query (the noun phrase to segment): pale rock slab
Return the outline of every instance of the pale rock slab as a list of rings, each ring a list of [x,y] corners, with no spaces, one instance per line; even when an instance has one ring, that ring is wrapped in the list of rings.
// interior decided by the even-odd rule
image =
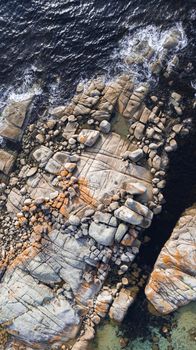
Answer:
[[[118,190],[125,187],[129,183],[140,183],[146,187],[146,199],[150,199],[152,196],[152,191],[151,182],[152,176],[149,170],[141,166],[131,163],[127,167],[121,156],[127,151],[133,150],[130,142],[122,139],[119,135],[112,133],[108,135],[100,135],[99,139],[93,147],[83,152],[78,163],[78,168],[76,174],[79,178],[81,183],[80,187],[81,195],[92,204],[93,200],[98,201],[111,196]]]

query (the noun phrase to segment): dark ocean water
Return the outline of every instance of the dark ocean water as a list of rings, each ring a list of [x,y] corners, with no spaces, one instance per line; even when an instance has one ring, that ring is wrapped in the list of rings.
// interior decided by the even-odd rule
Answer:
[[[193,61],[195,55],[194,50],[195,21],[196,17],[196,1],[190,0],[183,1],[179,0],[133,0],[129,1],[123,0],[113,0],[107,1],[97,0],[1,0],[0,9],[0,101],[5,100],[8,93],[15,91],[24,92],[35,82],[39,81],[45,94],[50,95],[53,104],[55,100],[61,101],[70,96],[77,82],[83,79],[91,77],[98,73],[106,73],[115,74],[119,68],[118,62],[120,58],[117,53],[114,57],[113,52],[120,47],[122,41],[126,38],[130,38],[138,28],[142,30],[150,25],[163,30],[171,27],[180,22],[188,39],[188,45],[184,53],[186,60]]]
[[[195,64],[196,50],[195,38],[196,30],[196,0],[109,0],[0,0],[0,108],[4,106],[8,97],[14,94],[18,95],[27,93],[33,84],[38,84],[43,99],[53,105],[62,103],[73,94],[76,84],[83,79],[88,79],[98,74],[105,74],[110,77],[127,68],[122,62],[127,53],[132,49],[134,36],[138,39],[144,35],[151,38],[154,46],[158,51],[162,33],[176,26],[180,27],[183,34],[179,55],[182,65],[186,66],[188,62]],[[176,188],[175,197],[177,202],[167,199],[170,213],[174,206],[177,213],[174,219],[170,218],[166,210],[163,219],[166,226],[162,226],[166,231],[169,226],[174,225],[180,213],[187,205],[188,201],[183,201],[182,196],[190,190],[191,179],[195,178],[195,169],[192,169],[192,162],[193,146],[186,154],[186,162],[182,163],[183,154],[178,151],[175,155],[177,164],[181,161],[179,170],[176,164],[173,168],[178,170],[179,175],[176,179],[176,170],[168,188],[172,196],[172,187]],[[143,328],[138,337],[145,332],[145,321],[150,322],[149,315],[138,307],[138,303],[135,309],[131,310],[125,321],[129,332],[137,333],[138,326],[136,314],[144,321],[139,327]],[[195,69],[184,77],[190,85],[196,86]],[[182,205],[177,209],[178,193],[181,189],[182,180],[187,184],[180,198]],[[154,251],[148,250],[143,255],[144,261],[147,261],[147,255],[153,255]],[[160,220],[153,228],[155,232],[163,224]],[[186,172],[183,178],[180,172],[184,165]],[[153,249],[157,242],[153,242]],[[150,77],[146,71],[146,77]]]

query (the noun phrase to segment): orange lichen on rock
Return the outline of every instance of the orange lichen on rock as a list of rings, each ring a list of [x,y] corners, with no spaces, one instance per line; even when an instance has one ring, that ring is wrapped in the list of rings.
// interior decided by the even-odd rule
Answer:
[[[90,204],[94,206],[96,206],[97,202],[96,199],[94,199],[88,187],[88,181],[86,179],[82,178],[81,177],[78,181],[79,189],[80,193],[80,197],[85,203]]]

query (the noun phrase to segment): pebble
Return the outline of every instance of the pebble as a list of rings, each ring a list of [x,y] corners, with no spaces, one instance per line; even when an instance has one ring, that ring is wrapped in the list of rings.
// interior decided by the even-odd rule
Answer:
[[[71,137],[70,139],[69,137],[68,143],[71,145],[75,145],[77,141],[75,141],[77,140]]]

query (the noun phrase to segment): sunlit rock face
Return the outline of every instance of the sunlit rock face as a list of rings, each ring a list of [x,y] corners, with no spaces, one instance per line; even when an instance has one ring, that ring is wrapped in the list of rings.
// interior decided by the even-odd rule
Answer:
[[[196,207],[194,206],[186,210],[179,220],[170,238],[165,245],[160,254],[156,262],[148,284],[145,290],[146,295],[149,300],[159,312],[166,314],[175,310],[180,306],[185,305],[194,300],[196,300],[196,245],[195,247],[196,239]]]
[[[2,166],[8,185],[7,195],[4,199],[2,222],[2,244],[0,272],[0,324],[17,339],[35,347],[48,348],[51,343],[61,344],[79,337],[74,349],[78,349],[81,343],[86,346],[94,334],[94,329],[101,319],[108,315],[117,322],[122,321],[134,299],[136,292],[131,289],[126,275],[140,248],[143,230],[150,226],[154,215],[160,213],[164,199],[161,192],[165,185],[165,176],[169,162],[167,153],[177,148],[175,137],[184,127],[174,129],[177,123],[161,111],[159,105],[149,110],[143,101],[147,93],[147,87],[143,84],[136,87],[128,75],[124,75],[107,84],[100,78],[91,81],[85,86],[80,86],[79,91],[67,106],[60,106],[50,111],[46,121],[40,121],[28,127],[22,143],[22,152],[18,155],[16,168],[12,173],[9,167],[6,172]],[[128,137],[123,137],[111,131],[113,115],[125,118],[129,132]],[[106,283],[106,279],[111,277],[114,283]],[[11,241],[6,239],[8,232],[12,237]]]

